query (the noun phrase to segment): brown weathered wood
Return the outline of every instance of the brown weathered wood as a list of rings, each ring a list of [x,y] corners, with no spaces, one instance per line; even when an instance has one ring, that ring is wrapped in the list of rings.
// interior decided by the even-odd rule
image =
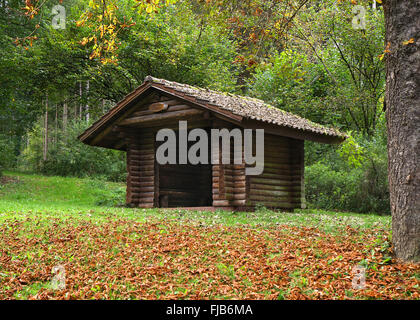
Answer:
[[[213,206],[218,207],[229,206],[230,204],[231,203],[227,200],[213,200]]]
[[[272,190],[268,190],[264,189],[260,190],[254,189],[251,191],[251,195],[256,195],[254,196],[260,195],[264,196],[264,195],[268,196],[279,197],[283,196],[287,197],[292,193],[288,190],[284,191]]]
[[[163,113],[130,118],[123,120],[118,125],[135,125],[153,122],[157,122],[165,120],[174,120],[183,119],[188,117],[197,116],[201,115],[204,111],[196,109],[189,110],[185,110],[170,112]]]
[[[296,186],[291,185],[283,186],[275,185],[271,185],[263,183],[257,183],[251,182],[250,185],[251,189],[254,190],[267,190],[282,191],[286,191],[288,190],[293,191],[300,190],[300,185],[298,184],[294,185]]]

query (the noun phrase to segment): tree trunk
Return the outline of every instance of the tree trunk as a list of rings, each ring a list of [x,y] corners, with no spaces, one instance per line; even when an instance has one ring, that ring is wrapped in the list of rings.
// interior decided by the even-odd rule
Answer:
[[[80,102],[79,112],[80,120],[82,120],[83,116],[83,112],[82,95],[82,83],[80,80],[79,85],[79,94],[80,100],[79,104]]]
[[[47,160],[48,148],[48,94],[46,95],[45,106],[44,127],[44,136],[43,153],[43,161],[45,161]]]
[[[67,129],[68,115],[68,102],[66,101],[64,101],[63,106],[63,130],[65,133]]]
[[[89,108],[89,103],[88,105],[89,99],[89,80],[87,80],[86,87],[86,100],[87,102],[85,107],[86,113],[86,120],[88,123],[90,119]]]
[[[384,4],[386,31],[386,42],[390,44],[389,48],[390,52],[386,54],[387,73],[386,78],[386,111],[388,136],[389,178],[390,198],[392,217],[392,237],[396,257],[405,261],[420,261],[420,144],[420,22],[420,6],[418,0],[386,0]],[[406,42],[412,38],[415,43]]]

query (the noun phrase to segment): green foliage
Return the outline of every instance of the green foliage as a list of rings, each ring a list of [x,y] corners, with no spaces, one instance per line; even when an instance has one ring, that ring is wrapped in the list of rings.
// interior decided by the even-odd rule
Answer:
[[[51,131],[50,136],[54,141],[49,143],[49,149],[46,162],[43,160],[42,155],[43,140],[40,128],[36,126],[29,135],[29,143],[22,153],[19,159],[19,166],[21,170],[40,172],[50,175],[77,176],[77,177],[92,176],[101,177],[113,181],[124,181],[126,173],[125,156],[123,152],[84,145],[77,138],[89,124],[84,121],[72,121],[68,126],[66,131],[61,130]]]
[[[111,207],[120,205],[125,203],[126,188],[123,186],[116,188],[111,189],[107,187],[106,182],[96,179],[91,181],[89,186],[95,198],[95,202],[94,205]]]
[[[311,73],[309,86],[313,86],[312,82],[321,71],[328,80],[329,85],[324,87],[324,93],[313,102],[319,106],[319,111],[329,116],[338,112],[338,117],[333,118],[339,127],[343,127],[347,130],[356,130],[370,136],[374,134],[379,119],[382,113],[382,100],[384,89],[385,67],[380,57],[384,47],[384,18],[382,9],[372,9],[366,5],[365,23],[365,29],[360,30],[355,28],[352,23],[354,6],[348,1],[344,1],[338,4],[336,0],[324,0],[317,5],[309,6],[301,12],[292,31],[295,41],[293,45],[305,51],[307,55],[312,57],[311,61],[318,67],[316,73]]]
[[[14,147],[13,143],[9,137],[0,133],[0,178],[2,174],[2,170],[13,167],[14,155]]]
[[[360,167],[363,161],[363,156],[364,152],[363,147],[360,146],[351,135],[351,133],[348,133],[348,138],[343,142],[339,151],[340,156],[345,160],[346,160],[350,167],[351,166],[356,167]]]
[[[273,56],[268,64],[258,67],[250,86],[250,91],[251,95],[255,96],[275,106],[285,110],[300,113],[305,104],[304,101],[308,93],[305,84],[305,79],[308,65],[306,56],[290,50],[286,50]],[[300,110],[296,110],[298,107]]]
[[[363,213],[369,213],[390,214],[388,182],[387,177],[387,165],[386,142],[384,139],[377,137],[370,140],[351,138],[348,146],[345,145],[337,152],[333,149],[328,150],[329,154],[324,154],[324,159],[316,162],[310,165],[305,168],[306,198],[310,206],[330,210],[337,209],[335,210],[351,211]],[[354,155],[359,153],[361,148],[363,151],[363,157]],[[346,155],[346,157],[339,156],[337,153]]]

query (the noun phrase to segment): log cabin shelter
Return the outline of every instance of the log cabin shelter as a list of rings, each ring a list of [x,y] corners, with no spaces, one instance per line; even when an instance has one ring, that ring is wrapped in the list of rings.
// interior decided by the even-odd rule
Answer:
[[[346,135],[332,128],[325,127],[293,114],[271,106],[257,99],[219,92],[147,76],[142,84],[124,98],[78,137],[83,143],[93,146],[127,151],[127,183],[126,202],[128,206],[145,208],[160,207],[175,207],[190,208],[205,207],[238,210],[251,210],[257,206],[288,210],[305,207],[304,176],[304,141],[309,140],[324,143],[333,144],[343,142]],[[215,128],[238,129],[264,129],[264,171],[259,175],[245,175],[246,163],[236,164],[194,164],[159,164],[156,160],[156,152],[159,142],[155,141],[159,129],[168,128],[176,131],[181,120],[187,121],[188,129],[200,128],[208,131]],[[211,158],[212,150],[208,150]]]

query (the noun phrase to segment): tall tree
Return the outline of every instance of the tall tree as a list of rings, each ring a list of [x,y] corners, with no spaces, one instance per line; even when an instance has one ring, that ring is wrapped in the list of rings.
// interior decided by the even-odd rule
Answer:
[[[386,63],[387,67],[386,84],[386,107],[388,139],[389,173],[390,198],[392,217],[392,232],[393,242],[397,258],[409,261],[420,261],[420,124],[420,8],[418,0],[384,0],[387,51]]]

